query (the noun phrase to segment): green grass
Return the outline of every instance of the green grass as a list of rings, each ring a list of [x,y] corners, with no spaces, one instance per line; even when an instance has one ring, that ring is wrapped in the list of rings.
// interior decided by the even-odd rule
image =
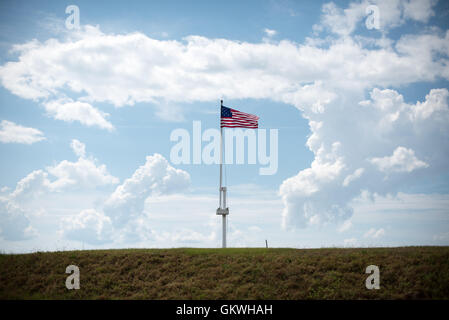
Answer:
[[[0,254],[0,299],[7,299],[449,299],[449,247],[403,247],[398,248],[330,249],[270,249],[260,248],[198,249],[192,248],[170,249],[148,249],[102,250],[51,252],[13,255]],[[65,269],[72,263],[80,268],[80,290],[68,290],[65,286]],[[380,290],[369,290],[365,289],[366,267],[372,264],[380,267]]]

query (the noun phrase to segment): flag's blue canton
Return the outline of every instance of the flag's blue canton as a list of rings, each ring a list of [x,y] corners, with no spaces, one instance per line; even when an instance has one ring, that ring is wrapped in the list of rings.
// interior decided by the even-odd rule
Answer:
[[[221,108],[221,118],[232,118],[232,114],[231,109],[223,106]]]

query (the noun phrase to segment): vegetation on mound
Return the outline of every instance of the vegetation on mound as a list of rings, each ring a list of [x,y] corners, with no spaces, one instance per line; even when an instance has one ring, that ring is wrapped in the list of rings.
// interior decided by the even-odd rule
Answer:
[[[102,250],[52,252],[13,255],[0,255],[0,298],[5,299],[449,299],[449,247],[404,247],[400,248],[326,249],[268,249],[262,248],[196,249],[192,248],[172,249],[148,249]],[[380,269],[380,290],[368,290],[365,286],[366,275],[365,270],[368,265],[377,265]],[[66,267],[73,264],[80,268],[80,290],[69,290],[65,287]]]

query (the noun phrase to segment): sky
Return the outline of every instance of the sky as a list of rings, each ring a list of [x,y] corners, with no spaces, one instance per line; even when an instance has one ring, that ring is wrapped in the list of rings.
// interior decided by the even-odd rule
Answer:
[[[195,141],[200,141],[201,150],[213,144],[202,134],[219,130],[220,99],[225,106],[259,116],[259,131],[250,130],[278,162],[272,174],[260,174],[265,164],[257,153],[256,164],[248,162],[249,140],[244,144],[245,163],[224,165],[224,180],[228,190],[228,247],[260,247],[264,246],[297,248],[449,245],[449,2],[432,0],[294,1],[1,1],[0,11],[0,251],[8,253],[109,248],[221,247],[221,218],[215,212],[218,206],[219,164],[193,163]],[[188,133],[189,161],[176,161],[172,152],[180,140],[172,135],[180,131]],[[203,140],[195,140],[195,124],[199,123]]]

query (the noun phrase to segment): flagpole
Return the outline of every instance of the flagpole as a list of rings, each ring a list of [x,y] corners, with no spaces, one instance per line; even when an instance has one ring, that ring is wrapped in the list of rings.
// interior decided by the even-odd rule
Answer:
[[[223,156],[223,129],[220,123],[220,145],[221,143],[220,152],[220,206],[222,209],[226,208],[226,202],[224,193],[223,195],[222,176]],[[226,248],[226,216],[224,213],[222,216],[222,248]],[[223,105],[223,100],[221,100],[220,115],[220,120],[221,118],[221,108]],[[221,203],[222,199],[224,202],[222,207]]]
[[[258,121],[259,117],[251,114],[247,114],[243,112],[236,110],[227,108],[223,106],[223,100],[220,100],[220,170],[219,200],[219,206],[216,211],[216,215],[222,215],[222,247],[226,249],[226,222],[227,224],[226,217],[229,213],[229,209],[226,204],[227,192],[227,187],[223,185],[223,180],[222,171],[224,154],[223,137],[223,126],[233,128],[237,127],[250,128],[258,129]]]
[[[222,172],[223,154],[223,150],[222,152],[223,146],[223,129],[221,126],[221,109],[223,106],[223,100],[219,100],[221,101],[220,112],[220,155],[220,177],[219,196],[219,208],[222,208]]]
[[[226,248],[226,215],[229,214],[229,210],[226,205],[226,187],[222,187],[222,175],[223,157],[224,153],[223,152],[223,129],[221,126],[221,107],[223,107],[223,100],[221,100],[220,113],[220,175],[219,198],[219,207],[216,213],[218,215],[222,215],[222,248]]]

